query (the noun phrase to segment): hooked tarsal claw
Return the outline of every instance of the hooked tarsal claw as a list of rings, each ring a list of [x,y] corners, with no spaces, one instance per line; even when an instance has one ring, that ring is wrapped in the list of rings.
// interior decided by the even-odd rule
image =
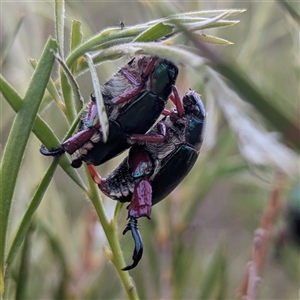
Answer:
[[[127,231],[131,231],[132,235],[135,245],[133,254],[132,259],[133,259],[133,263],[121,269],[124,271],[127,271],[132,269],[137,266],[137,265],[142,257],[143,251],[143,244],[142,239],[139,232],[138,227],[138,222],[136,218],[135,217],[131,217],[130,220],[127,225],[123,232],[123,235],[125,235]]]
[[[46,150],[44,145],[43,144],[40,148],[40,153],[46,156],[57,156],[61,155],[65,153],[65,150],[61,147],[59,147],[50,151]]]

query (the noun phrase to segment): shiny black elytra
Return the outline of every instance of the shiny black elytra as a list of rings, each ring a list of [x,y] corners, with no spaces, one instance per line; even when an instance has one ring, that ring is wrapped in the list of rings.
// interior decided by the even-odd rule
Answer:
[[[186,177],[194,165],[198,157],[203,137],[203,130],[205,119],[205,109],[199,95],[193,91],[189,91],[182,99],[184,112],[179,113],[175,110],[171,111],[169,115],[163,118],[154,128],[145,135],[132,135],[131,140],[134,145],[130,149],[129,154],[117,168],[106,178],[101,178],[93,166],[89,165],[90,173],[102,192],[112,199],[122,202],[130,202],[128,209],[128,214],[129,222],[123,233],[131,231],[135,244],[133,256],[133,263],[122,270],[129,270],[135,267],[141,259],[143,251],[143,243],[139,232],[137,218],[144,216],[150,219],[152,205],[156,204],[162,200],[173,191],[176,186]]]
[[[76,157],[72,162],[72,166],[76,168],[80,167],[83,161],[88,164],[99,165],[111,159],[130,147],[129,139],[132,134],[143,134],[148,131],[163,112],[167,101],[173,89],[178,73],[178,68],[171,62],[161,58],[145,55],[141,55],[133,58],[129,63],[124,66],[103,85],[101,89],[109,121],[109,131],[107,143],[103,142],[102,132],[99,124],[99,120],[95,98],[92,96],[79,124],[78,132],[55,149],[48,151],[43,145],[40,150],[43,155],[50,156],[57,156],[66,152],[70,154],[76,153]]]

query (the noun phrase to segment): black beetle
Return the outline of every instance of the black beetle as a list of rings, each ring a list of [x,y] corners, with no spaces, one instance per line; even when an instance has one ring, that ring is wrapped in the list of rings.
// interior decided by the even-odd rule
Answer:
[[[128,140],[132,134],[143,134],[148,131],[163,112],[167,101],[173,89],[178,73],[178,68],[171,62],[160,58],[147,55],[141,55],[135,57],[115,74],[102,86],[101,90],[109,121],[109,131],[107,143],[102,142],[102,134],[99,122],[95,98],[92,96],[79,124],[78,132],[55,149],[48,151],[42,146],[40,151],[43,155],[50,156],[55,156],[63,154],[65,152],[72,154],[76,152],[77,156],[72,162],[72,167],[79,168],[84,160],[88,164],[99,165],[111,159],[130,147]]]
[[[200,97],[195,91],[189,91],[182,99],[184,111],[182,115],[174,109],[157,124],[154,128],[144,135],[132,135],[131,140],[134,144],[130,149],[129,154],[117,168],[106,178],[102,179],[93,166],[88,165],[91,174],[94,180],[98,185],[101,191],[109,197],[120,202],[130,202],[128,209],[128,218],[130,219],[127,226],[123,232],[124,235],[129,229],[132,233],[135,244],[133,256],[133,263],[122,270],[129,270],[135,267],[138,263],[142,256],[143,250],[142,240],[138,228],[137,218],[144,216],[150,218],[151,210],[151,206],[157,203],[163,199],[174,190],[177,185],[185,178],[195,163],[199,153],[202,142],[204,122],[205,122],[205,109]]]

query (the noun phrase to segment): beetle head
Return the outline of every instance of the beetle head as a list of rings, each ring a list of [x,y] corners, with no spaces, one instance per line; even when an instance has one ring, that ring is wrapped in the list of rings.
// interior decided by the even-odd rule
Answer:
[[[200,150],[203,138],[203,130],[205,119],[206,114],[204,106],[200,97],[195,91],[190,90],[183,98],[183,103],[185,114],[188,120],[186,131],[186,141],[195,147],[195,149]]]

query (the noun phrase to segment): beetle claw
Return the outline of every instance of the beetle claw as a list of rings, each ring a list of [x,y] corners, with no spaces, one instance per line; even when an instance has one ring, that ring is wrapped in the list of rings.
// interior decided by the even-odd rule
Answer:
[[[137,218],[133,217],[131,217],[126,227],[123,232],[123,235],[125,235],[127,231],[131,231],[132,235],[135,245],[134,249],[133,256],[132,255],[133,263],[130,265],[125,266],[127,267],[122,268],[123,271],[127,271],[132,269],[136,267],[142,257],[143,253],[143,244],[142,239],[139,232],[138,226],[138,222]]]
[[[57,156],[61,155],[65,153],[65,150],[61,147],[55,148],[50,151],[46,150],[45,146],[43,144],[40,148],[40,153],[44,155],[45,156]]]

